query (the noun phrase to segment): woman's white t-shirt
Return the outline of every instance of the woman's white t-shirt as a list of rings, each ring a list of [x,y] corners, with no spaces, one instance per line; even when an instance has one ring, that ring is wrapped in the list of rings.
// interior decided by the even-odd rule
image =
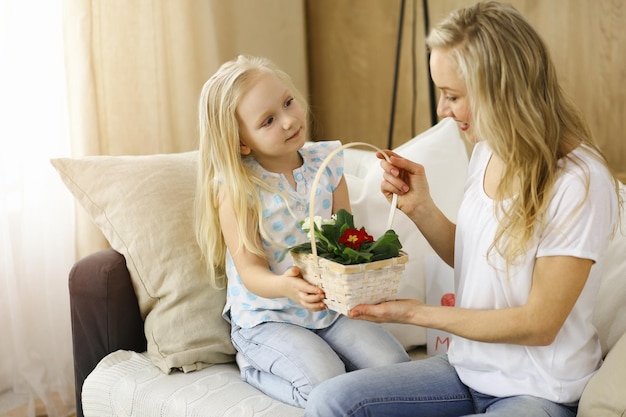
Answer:
[[[474,309],[501,309],[525,305],[531,287],[533,269],[536,258],[547,256],[570,256],[594,260],[593,266],[584,289],[553,343],[548,346],[528,346],[478,342],[454,336],[449,349],[449,359],[463,382],[468,386],[482,393],[499,397],[522,395],[532,395],[563,404],[578,401],[586,384],[601,364],[601,349],[592,320],[594,305],[600,282],[604,253],[617,216],[616,194],[608,172],[588,151],[578,148],[571,153],[577,162],[563,158],[560,173],[546,214],[545,229],[536,231],[536,239],[531,243],[524,261],[510,268],[508,275],[501,258],[494,253],[487,254],[494,239],[497,223],[494,201],[488,197],[483,188],[485,170],[493,152],[485,142],[479,142],[475,147],[470,163],[463,201],[458,214],[455,245],[455,282],[457,307]]]

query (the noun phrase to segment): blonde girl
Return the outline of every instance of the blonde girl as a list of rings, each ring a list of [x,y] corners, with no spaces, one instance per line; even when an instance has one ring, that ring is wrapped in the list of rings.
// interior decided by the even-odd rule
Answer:
[[[424,168],[388,151],[391,162],[380,161],[385,171],[382,192],[388,197],[398,193],[398,207],[412,219],[442,259],[455,268],[456,307],[429,306],[414,300],[398,300],[375,306],[356,306],[350,316],[378,322],[401,322],[443,330],[454,334],[448,355],[342,376],[321,385],[313,392],[305,416],[349,415],[354,416],[466,416],[484,414],[495,416],[575,416],[583,388],[601,364],[601,350],[592,319],[606,248],[617,223],[620,201],[619,186],[578,111],[562,91],[545,44],[523,16],[511,6],[495,2],[481,2],[454,12],[434,28],[428,38],[432,80],[441,93],[437,110],[440,117],[453,117],[468,140],[475,145],[470,161],[464,197],[455,225],[431,201]]]
[[[281,255],[286,247],[307,241],[306,234],[299,228],[299,221],[308,216],[309,200],[313,179],[325,156],[341,145],[338,141],[307,143],[307,109],[305,102],[288,75],[266,59],[240,55],[236,60],[225,63],[205,84],[200,97],[199,110],[200,122],[199,166],[196,203],[197,239],[204,255],[213,286],[223,285],[224,276],[227,282],[227,299],[223,315],[232,325],[231,337],[237,352],[237,360],[244,380],[275,399],[303,408],[311,390],[322,381],[352,370],[407,361],[409,357],[399,342],[378,324],[353,320],[325,308],[323,292],[303,279],[298,268],[293,266],[290,256],[283,260]],[[316,213],[326,218],[341,208],[350,209],[347,186],[343,174],[343,157],[340,153],[327,167],[316,194]]]

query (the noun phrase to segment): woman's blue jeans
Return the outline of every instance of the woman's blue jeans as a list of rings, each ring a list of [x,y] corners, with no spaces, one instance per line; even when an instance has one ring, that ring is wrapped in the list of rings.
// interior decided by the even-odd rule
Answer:
[[[270,322],[261,324],[249,329],[243,329],[233,326],[231,337],[234,345],[237,350],[242,379],[268,395],[283,402],[303,408],[312,389],[323,381],[349,371],[410,361],[410,358],[401,344],[386,329],[375,323],[350,319],[342,315],[328,329],[312,330],[291,324]]]
[[[576,413],[576,406],[567,406],[536,397],[522,396],[499,398],[481,394],[465,386],[459,379],[455,370],[449,363],[446,354],[412,362],[371,369],[362,370],[339,376],[325,382],[316,387],[309,397],[305,412],[305,417],[327,417],[332,416],[357,417],[455,417],[487,414],[491,416],[518,417],[549,416],[554,417],[574,417]]]

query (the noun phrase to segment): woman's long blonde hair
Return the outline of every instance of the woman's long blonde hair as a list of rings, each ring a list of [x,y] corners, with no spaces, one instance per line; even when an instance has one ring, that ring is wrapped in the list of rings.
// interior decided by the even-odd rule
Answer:
[[[503,256],[507,266],[513,265],[525,251],[545,213],[558,175],[558,160],[564,157],[574,159],[568,151],[582,144],[612,172],[581,114],[566,95],[558,82],[555,69],[545,44],[526,19],[512,6],[492,1],[485,1],[453,12],[433,29],[426,40],[429,48],[449,51],[458,67],[460,77],[465,81],[471,109],[472,127],[477,138],[487,141],[495,154],[503,161],[505,168],[495,197],[500,223],[491,249]],[[619,183],[615,179],[615,188],[620,202]],[[519,190],[513,199],[510,190]]]
[[[267,185],[261,181],[244,165],[240,149],[240,133],[236,110],[241,99],[262,74],[272,74],[284,83],[304,109],[308,113],[306,102],[293,83],[290,77],[268,59],[241,55],[231,61],[225,63],[204,84],[199,101],[199,153],[195,205],[195,232],[213,287],[223,287],[226,247],[221,230],[218,211],[221,192],[225,194],[232,202],[235,215],[238,219],[238,230],[241,244],[248,250],[264,257],[264,253],[255,236],[249,236],[249,230],[259,230],[262,236],[267,237],[262,227],[259,228],[262,211],[256,187],[262,187],[267,189]]]

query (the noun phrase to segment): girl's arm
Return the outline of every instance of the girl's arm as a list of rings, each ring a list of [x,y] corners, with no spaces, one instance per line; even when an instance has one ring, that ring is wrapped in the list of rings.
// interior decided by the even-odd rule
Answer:
[[[436,206],[431,197],[424,167],[400,156],[391,151],[384,151],[390,158],[390,163],[386,161],[381,153],[377,153],[377,157],[381,160],[381,166],[384,170],[381,190],[390,202],[393,194],[398,194],[398,208],[402,211],[414,222],[431,246],[444,262],[453,267],[454,263],[454,246],[456,225],[446,218],[442,211]]]
[[[360,305],[351,310],[350,317],[378,322],[406,323],[445,331],[469,339],[483,342],[504,343],[541,346],[551,344],[554,340],[578,298],[587,280],[593,261],[569,256],[539,257],[535,263],[532,286],[526,305],[518,307],[493,310],[478,310],[427,305],[415,300],[400,300],[387,302],[376,305]]]
[[[342,177],[337,187],[333,193],[333,203],[332,212],[335,213],[340,209],[344,209],[349,212],[351,212],[351,207],[350,205],[348,188],[345,176]]]
[[[268,263],[264,257],[252,252],[245,247],[239,238],[238,220],[234,213],[232,203],[225,193],[221,193],[219,211],[221,229],[227,247],[234,261],[237,270],[243,282],[248,289],[257,295],[266,298],[275,298],[286,297],[290,298],[311,311],[318,311],[327,308],[323,302],[324,294],[320,288],[309,283],[303,279],[297,267],[290,268],[281,275],[274,274],[269,268]],[[249,230],[248,235],[255,241],[259,242],[260,238],[256,230]]]

